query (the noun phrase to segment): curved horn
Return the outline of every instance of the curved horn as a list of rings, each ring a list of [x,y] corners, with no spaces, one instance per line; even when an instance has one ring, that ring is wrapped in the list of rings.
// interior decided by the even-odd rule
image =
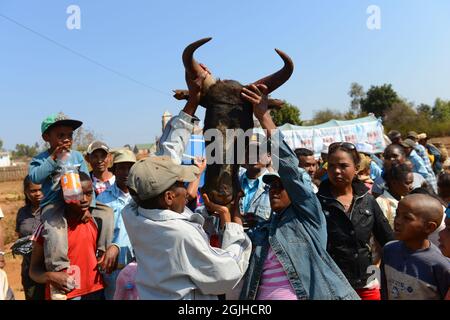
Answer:
[[[199,47],[208,42],[213,38],[210,37],[208,38],[204,38],[188,45],[183,52],[182,58],[185,69],[189,76],[194,79],[198,73],[202,72],[202,69],[193,56],[194,53]]]
[[[282,69],[273,74],[259,80],[254,83],[257,84],[265,84],[268,88],[268,92],[270,93],[272,92],[282,85],[289,79],[292,74],[294,69],[294,65],[290,57],[279,49],[275,49],[276,53],[284,60],[284,65]]]

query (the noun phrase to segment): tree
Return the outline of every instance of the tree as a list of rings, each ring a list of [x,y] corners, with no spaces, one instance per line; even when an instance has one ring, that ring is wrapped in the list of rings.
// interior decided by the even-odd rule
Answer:
[[[384,119],[384,126],[387,132],[391,130],[397,130],[401,132],[402,136],[406,136],[407,132],[414,130],[420,131],[419,129],[422,125],[419,126],[417,113],[413,106],[404,102],[400,102],[394,104],[386,111]]]
[[[437,98],[433,107],[432,112],[433,118],[440,121],[445,121],[443,122],[450,120],[450,101],[446,101],[439,98]]]
[[[97,134],[93,131],[92,130],[81,127],[74,132],[73,143],[73,147],[77,150],[81,152],[86,151],[89,145],[96,140],[98,140]]]
[[[321,124],[327,122],[331,120],[345,120],[345,115],[338,111],[329,109],[319,111],[315,112],[314,116],[310,123],[310,125],[314,125]]]
[[[426,104],[423,103],[418,106],[417,107],[417,111],[419,115],[428,119],[431,119],[432,117],[432,107]]]
[[[289,123],[293,125],[301,125],[302,123],[301,119],[300,118],[300,110],[295,106],[285,101],[285,103],[279,109],[275,109],[271,110],[271,114],[274,122],[277,126],[281,126],[287,123]]]
[[[351,84],[350,90],[348,93],[351,98],[352,97],[350,110],[355,114],[359,114],[361,110],[361,104],[364,99],[365,99],[366,95],[366,94],[362,86],[355,82]]]
[[[16,147],[15,151],[12,152],[12,156],[13,158],[17,158],[24,157],[31,158],[37,155],[38,153],[38,147],[36,147],[36,143],[34,146],[30,146],[23,144],[17,144]]]
[[[0,151],[4,150],[3,149],[3,140],[0,139]]]
[[[384,116],[387,110],[397,103],[402,102],[398,95],[393,89],[391,84],[385,84],[382,86],[372,86],[367,93],[366,98],[362,99],[361,104],[361,110],[367,113],[373,113],[376,117]]]

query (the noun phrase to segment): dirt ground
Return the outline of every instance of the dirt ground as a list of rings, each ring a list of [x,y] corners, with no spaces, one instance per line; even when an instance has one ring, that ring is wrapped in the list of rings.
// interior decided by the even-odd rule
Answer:
[[[8,276],[9,283],[14,292],[16,300],[24,300],[24,294],[21,282],[21,275],[20,277],[22,257],[20,256],[13,257],[9,249],[12,243],[16,240],[15,229],[15,220],[17,212],[24,204],[24,198],[22,186],[22,181],[16,181],[14,182],[6,182],[0,183],[0,206],[5,216],[1,223],[5,233],[6,255],[6,265],[5,270]]]

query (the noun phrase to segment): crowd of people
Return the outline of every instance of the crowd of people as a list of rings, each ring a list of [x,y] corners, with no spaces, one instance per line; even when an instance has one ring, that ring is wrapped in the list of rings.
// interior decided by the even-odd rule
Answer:
[[[253,113],[266,133],[264,140],[258,138],[255,143],[271,143],[270,151],[259,157],[257,162],[242,165],[239,182],[242,189],[227,207],[213,202],[199,187],[201,175],[206,169],[205,159],[197,158],[192,165],[182,165],[180,161],[193,130],[202,81],[191,82],[189,99],[184,109],[167,124],[155,155],[138,161],[129,149],[111,150],[105,142],[93,141],[84,155],[72,149],[73,133],[83,123],[60,115],[51,115],[41,125],[42,137],[50,146],[48,150],[32,159],[23,185],[26,202],[17,214],[16,231],[19,239],[12,250],[23,256],[21,277],[26,299],[91,300],[201,300],[230,299],[253,300],[381,300],[450,299],[450,168],[445,150],[428,142],[427,135],[410,132],[405,140],[397,130],[387,133],[391,142],[381,154],[374,154],[367,143],[335,142],[323,149],[320,159],[315,159],[313,151],[304,148],[292,150],[272,120],[264,84],[252,85],[242,89],[242,98],[253,104]],[[65,201],[59,182],[61,175],[60,159],[64,156],[79,172],[83,199],[73,202]],[[0,300],[13,297],[4,270],[4,252],[0,252]],[[275,159],[278,164],[277,171],[272,165]]]

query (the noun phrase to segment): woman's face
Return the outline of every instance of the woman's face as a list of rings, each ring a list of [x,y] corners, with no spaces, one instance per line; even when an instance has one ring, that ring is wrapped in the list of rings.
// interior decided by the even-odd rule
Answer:
[[[331,184],[337,187],[342,187],[347,186],[351,184],[357,172],[357,169],[351,154],[342,150],[337,150],[328,156],[328,173]]]
[[[31,183],[30,184],[25,192],[26,196],[31,202],[34,206],[38,206],[42,200],[44,196],[42,192],[42,190],[41,185],[38,185]]]
[[[389,185],[390,185],[390,191],[401,197],[408,195],[413,189],[413,185],[414,177],[412,172],[411,172],[406,175],[405,179],[401,180],[392,181]]]

